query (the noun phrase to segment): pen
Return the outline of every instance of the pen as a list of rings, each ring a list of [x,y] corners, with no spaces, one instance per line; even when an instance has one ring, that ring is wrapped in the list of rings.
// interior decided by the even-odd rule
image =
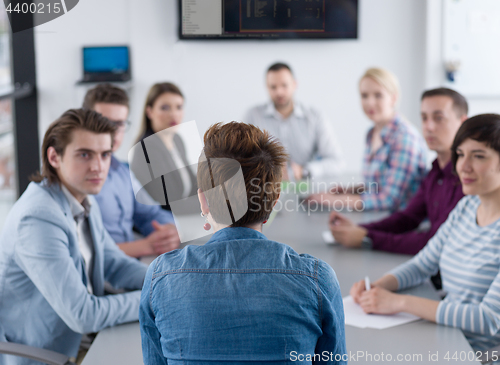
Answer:
[[[365,287],[366,291],[369,291],[371,289],[370,280],[368,276],[365,276]]]

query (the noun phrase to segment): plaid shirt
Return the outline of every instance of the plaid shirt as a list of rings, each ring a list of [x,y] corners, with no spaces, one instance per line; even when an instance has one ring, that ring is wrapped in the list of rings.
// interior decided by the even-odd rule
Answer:
[[[381,130],[382,146],[375,152],[371,154],[371,140],[373,132],[373,127],[367,134],[363,166],[363,175],[367,190],[361,195],[364,202],[366,210],[387,210],[394,211],[404,208],[410,199],[415,193],[426,174],[426,159],[427,148],[425,142],[417,130],[408,123],[401,121],[398,117]]]

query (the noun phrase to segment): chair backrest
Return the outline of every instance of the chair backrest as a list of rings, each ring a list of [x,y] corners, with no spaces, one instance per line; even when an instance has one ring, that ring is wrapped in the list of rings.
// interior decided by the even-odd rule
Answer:
[[[68,356],[52,351],[44,349],[37,348],[25,345],[9,342],[0,342],[0,354],[5,354],[23,357],[42,362],[46,364],[53,365],[76,365],[70,361]]]

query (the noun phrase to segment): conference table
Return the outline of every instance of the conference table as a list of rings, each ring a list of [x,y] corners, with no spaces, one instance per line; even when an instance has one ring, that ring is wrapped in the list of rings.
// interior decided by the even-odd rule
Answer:
[[[422,320],[382,330],[346,326],[346,339],[349,363],[388,363],[431,364],[453,363],[466,364],[480,364],[473,355],[473,351],[460,329],[442,326]],[[327,230],[328,212],[320,208],[315,211],[309,211],[301,206],[289,204],[287,209],[283,207],[273,220],[270,226],[264,226],[263,233],[270,239],[288,244],[299,253],[307,253],[325,261],[335,270],[340,284],[342,296],[347,296],[353,283],[368,276],[374,281],[389,270],[409,259],[410,256],[360,249],[347,249],[339,245],[327,245],[323,239],[322,232]],[[87,365],[123,365],[142,364],[141,345],[139,323],[136,322],[105,329],[99,332],[82,364]],[[378,219],[388,214],[383,212],[347,212],[346,215],[356,223],[368,222]],[[404,292],[432,299],[440,300],[437,292],[430,282]],[[207,241],[208,237],[191,241],[190,244],[201,244]]]

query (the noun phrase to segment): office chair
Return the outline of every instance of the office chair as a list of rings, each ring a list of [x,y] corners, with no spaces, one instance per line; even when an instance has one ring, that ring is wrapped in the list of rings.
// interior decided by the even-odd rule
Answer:
[[[52,351],[33,347],[21,344],[14,343],[8,342],[0,342],[0,354],[5,354],[23,357],[38,361],[50,365],[75,365],[73,362],[69,361],[69,357],[65,355]]]

